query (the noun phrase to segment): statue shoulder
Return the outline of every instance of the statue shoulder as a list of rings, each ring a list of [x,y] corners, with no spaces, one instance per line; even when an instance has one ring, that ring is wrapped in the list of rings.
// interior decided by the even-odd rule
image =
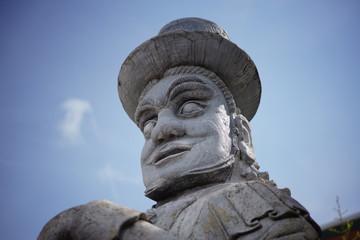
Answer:
[[[77,206],[66,210],[60,213],[50,220],[43,228],[37,240],[74,239],[78,239],[81,235],[81,239],[87,239],[91,240],[102,239],[114,239],[119,233],[124,226],[128,226],[133,224],[139,220],[143,220],[147,221],[146,215],[136,210],[121,206],[106,200],[96,200],[83,205]]]
[[[229,184],[219,196],[222,199],[226,199],[233,204],[234,210],[240,214],[247,226],[252,226],[258,229],[262,228],[263,232],[267,228],[265,225],[271,226],[274,231],[275,225],[281,225],[280,230],[284,230],[282,234],[284,234],[286,227],[285,226],[291,225],[290,232],[296,229],[295,225],[299,228],[305,228],[300,232],[312,232],[316,235],[320,233],[321,229],[311,217],[306,208],[293,198],[292,199],[290,189],[280,189],[271,182],[266,182],[258,180],[254,180],[241,183],[235,183]],[[217,199],[218,202],[221,199]]]
[[[186,239],[202,239],[205,235],[207,239],[249,239],[262,239],[261,236],[265,236],[273,233],[274,239],[278,236],[284,236],[289,232],[288,234],[308,232],[306,236],[312,236],[308,239],[316,239],[318,227],[312,220],[304,207],[295,200],[291,198],[288,191],[283,191],[268,183],[256,180],[244,182],[219,184],[209,187],[190,194],[153,209],[156,215],[153,219],[154,224],[176,236],[180,236]]]

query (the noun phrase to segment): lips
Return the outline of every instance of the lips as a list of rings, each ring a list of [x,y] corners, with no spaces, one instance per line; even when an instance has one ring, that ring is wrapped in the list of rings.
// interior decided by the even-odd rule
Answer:
[[[191,146],[187,145],[172,144],[170,145],[166,145],[156,152],[153,158],[153,164],[156,166],[161,164],[168,160],[173,160],[179,157],[187,152],[191,149]]]

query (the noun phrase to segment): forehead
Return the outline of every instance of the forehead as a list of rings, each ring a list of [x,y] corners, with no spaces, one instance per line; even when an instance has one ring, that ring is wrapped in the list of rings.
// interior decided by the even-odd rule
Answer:
[[[144,96],[144,98],[154,95],[158,96],[156,97],[164,96],[172,89],[176,86],[180,84],[185,82],[194,83],[199,83],[206,86],[210,88],[216,92],[220,92],[221,94],[221,91],[213,81],[206,77],[202,75],[198,74],[182,74],[178,75],[168,76],[162,79],[148,90]],[[197,89],[193,89],[191,90],[195,90]]]

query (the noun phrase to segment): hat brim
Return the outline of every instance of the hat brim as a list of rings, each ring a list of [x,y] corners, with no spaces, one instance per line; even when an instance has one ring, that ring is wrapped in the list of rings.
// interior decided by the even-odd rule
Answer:
[[[233,95],[235,101],[237,106],[245,117],[250,121],[255,114],[259,105],[261,93],[261,86],[259,76],[255,65],[248,55],[235,44],[217,34],[197,31],[175,31],[164,34],[162,34],[148,40],[135,49],[126,59],[121,67],[118,79],[118,88],[120,99],[125,110],[131,119],[134,121],[134,115],[140,95],[151,79],[161,79],[165,71],[170,68],[184,65],[201,66],[214,72],[225,84]]]

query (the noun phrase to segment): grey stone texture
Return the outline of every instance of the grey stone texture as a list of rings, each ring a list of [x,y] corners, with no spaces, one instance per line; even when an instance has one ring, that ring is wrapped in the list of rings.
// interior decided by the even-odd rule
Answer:
[[[103,239],[114,239],[124,226],[132,224],[139,220],[147,219],[146,215],[135,210],[120,206],[105,200],[97,200],[84,205],[71,208],[59,214],[49,221],[44,227],[38,239],[41,240],[70,239],[86,239],[90,240]]]
[[[191,21],[200,28],[207,25],[210,22],[192,18],[174,21],[174,25],[175,31],[166,32],[162,31],[159,35],[148,40],[135,49],[125,60],[121,68],[118,79],[118,89],[121,101],[125,110],[130,118],[134,120],[134,114],[138,101],[140,95],[148,82],[154,79],[161,79],[166,70],[175,67],[183,65],[190,66],[201,66],[212,71],[223,80],[232,94],[237,104],[241,109],[244,116],[250,121],[255,114],[260,102],[261,86],[259,76],[255,64],[245,52],[235,44],[222,36],[224,31],[221,27],[211,28],[214,31],[208,32],[208,27],[201,30],[194,31],[187,28],[183,29],[179,22],[185,21],[187,22]]]
[[[154,208],[148,211],[151,221],[156,225],[174,235],[183,237],[185,239],[317,239],[317,234],[312,225],[316,226],[308,215],[306,210],[286,193],[272,186],[261,181],[256,180],[237,183],[230,183],[218,184],[210,186],[178,196],[171,200],[164,203],[160,203]]]
[[[250,120],[256,112],[260,99],[261,90],[259,78],[254,64],[245,52],[229,40],[227,33],[216,24],[206,20],[194,18],[176,20],[164,26],[159,35],[144,43],[132,52],[123,64],[119,74],[118,87],[121,101],[127,113],[144,134],[145,142],[141,155],[141,164],[146,196],[156,201],[156,205],[144,213],[103,200],[95,201],[66,210],[55,217],[46,224],[39,236],[38,240],[83,239],[236,239],[242,240],[259,239],[277,239],[281,240],[300,239],[319,239],[320,228],[311,218],[305,208],[291,197],[290,189],[278,189],[275,183],[269,179],[269,173],[259,171],[251,136]]]

